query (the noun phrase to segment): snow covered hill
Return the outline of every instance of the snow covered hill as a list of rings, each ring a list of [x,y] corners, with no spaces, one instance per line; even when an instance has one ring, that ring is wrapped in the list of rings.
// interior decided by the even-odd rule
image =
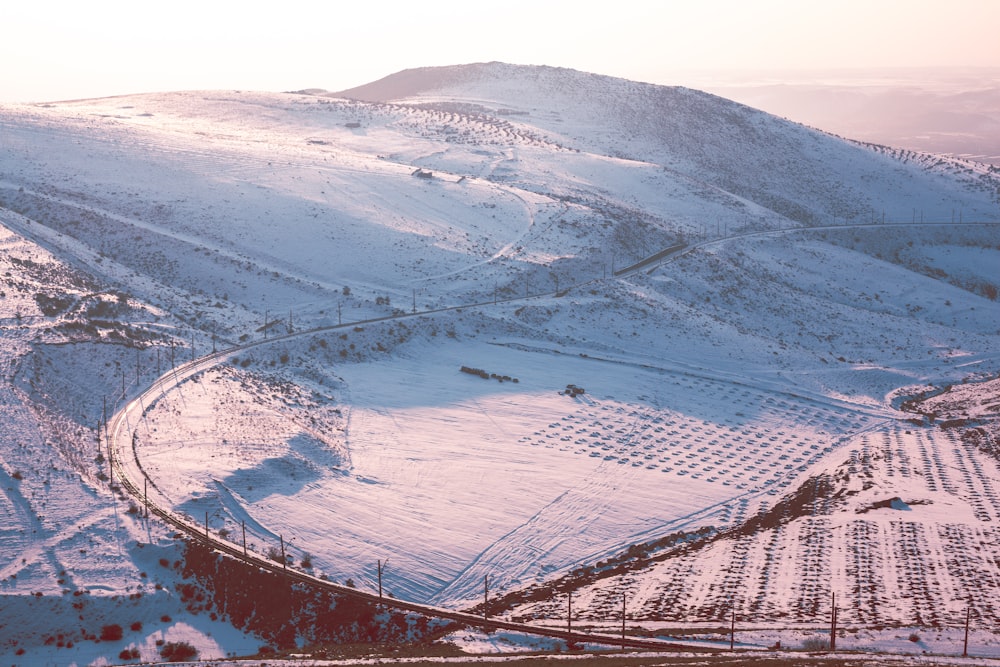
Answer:
[[[223,621],[186,611],[171,562],[180,557],[165,528],[129,512],[129,500],[112,491],[98,437],[101,419],[181,361],[233,346],[227,362],[163,393],[134,428],[135,458],[154,482],[149,498],[233,538],[245,524],[250,548],[265,554],[283,541],[297,566],[372,591],[380,560],[392,595],[458,608],[479,603],[485,576],[512,616],[559,618],[564,602],[540,597],[552,583],[578,590],[577,615],[595,622],[609,616],[625,591],[634,621],[713,621],[734,606],[746,623],[823,623],[831,591],[842,601],[842,623],[859,625],[954,623],[973,585],[976,619],[995,624],[997,520],[994,408],[982,410],[979,440],[899,410],[903,396],[998,373],[1000,344],[1000,175],[988,166],[851,142],[694,90],[653,86],[560,69],[491,63],[405,72],[338,95],[230,91],[182,92],[0,108],[0,318],[3,352],[0,536],[0,593],[5,605],[68,610],[88,629],[142,615],[141,628],[112,646],[153,656],[157,639],[183,637],[209,657],[247,651],[254,638],[222,632]],[[58,630],[40,616],[28,629],[0,621],[0,657],[84,661],[109,653],[80,630]],[[639,272],[617,273],[638,260],[680,243],[684,250]]]

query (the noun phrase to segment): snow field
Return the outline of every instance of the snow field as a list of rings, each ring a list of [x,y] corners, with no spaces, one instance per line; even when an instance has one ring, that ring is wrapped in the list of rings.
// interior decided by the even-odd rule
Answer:
[[[493,67],[454,88],[391,103],[366,103],[299,95],[215,91],[0,108],[0,246],[3,450],[0,455],[0,544],[16,555],[0,569],[5,602],[43,591],[43,603],[86,590],[104,599],[177,583],[142,560],[140,543],[168,549],[163,527],[139,521],[107,488],[94,430],[107,395],[110,410],[169,366],[211,349],[310,327],[542,292],[566,294],[343,330],[246,352],[162,394],[136,428],[136,448],[158,500],[238,542],[245,521],[251,548],[265,554],[282,536],[297,565],[310,554],[314,572],[373,591],[376,561],[388,559],[385,584],[392,595],[458,607],[479,603],[484,576],[498,596],[614,558],[633,544],[713,525],[721,534],[642,571],[631,570],[577,590],[581,619],[613,618],[626,591],[631,618],[649,623],[717,619],[736,606],[742,622],[821,626],[835,590],[846,622],[857,625],[955,623],[972,588],[976,619],[985,627],[996,618],[996,462],[950,433],[904,421],[890,406],[903,387],[925,387],[996,372],[995,227],[963,226],[812,230],[694,245],[713,237],[836,222],[907,221],[919,211],[929,220],[996,218],[996,188],[982,172],[854,145],[691,90],[662,89],[541,67],[537,93],[525,72]],[[222,630],[181,609],[169,627],[202,643],[204,658],[247,647],[253,639],[210,639]],[[604,278],[617,268],[681,240],[694,247],[656,269],[621,281]],[[89,309],[115,303],[115,290],[128,293],[113,323],[85,330]],[[559,618],[564,599],[510,609],[511,616]],[[459,373],[463,364],[519,378],[515,385]],[[34,618],[32,657],[46,655],[47,620]],[[46,316],[38,293],[71,301],[62,313]],[[769,511],[774,522],[764,530],[726,533]],[[786,502],[807,488],[829,489],[821,501]],[[86,620],[122,618],[111,603]],[[587,390],[576,398],[559,394],[570,382]]]

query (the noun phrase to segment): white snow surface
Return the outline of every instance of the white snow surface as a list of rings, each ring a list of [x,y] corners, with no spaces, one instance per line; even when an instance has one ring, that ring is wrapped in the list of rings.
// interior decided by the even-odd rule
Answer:
[[[734,528],[820,477],[845,495],[773,529],[717,539],[698,549],[580,587],[573,607],[581,619],[605,620],[627,592],[633,621],[710,622],[736,608],[743,623],[800,625],[824,621],[832,591],[841,601],[841,622],[857,627],[959,625],[970,597],[980,626],[998,622],[1000,467],[986,449],[899,409],[901,397],[948,383],[966,388],[979,420],[996,420],[996,385],[958,382],[995,377],[1000,367],[1000,232],[999,219],[1000,179],[984,165],[851,143],[697,91],[651,86],[564,70],[491,64],[415,72],[404,94],[343,97],[230,91],[167,93],[0,108],[0,365],[0,489],[0,660],[17,664],[106,664],[133,644],[151,659],[157,638],[190,640],[206,659],[254,652],[258,643],[218,621],[187,613],[173,590],[176,549],[166,529],[128,513],[129,501],[109,492],[95,430],[102,417],[175,364],[206,352],[324,326],[324,331],[232,351],[228,362],[162,393],[135,428],[136,456],[153,481],[150,498],[236,539],[245,522],[250,548],[262,553],[283,539],[298,563],[308,553],[314,572],[373,591],[378,560],[387,561],[384,585],[396,597],[464,609],[481,601],[486,576],[494,597],[539,584],[679,531]],[[107,622],[144,626],[112,647],[82,638]],[[615,279],[614,271],[679,242],[686,250],[641,272]],[[564,601],[516,605],[511,616],[559,619]],[[462,365],[508,377],[502,381],[460,372]]]

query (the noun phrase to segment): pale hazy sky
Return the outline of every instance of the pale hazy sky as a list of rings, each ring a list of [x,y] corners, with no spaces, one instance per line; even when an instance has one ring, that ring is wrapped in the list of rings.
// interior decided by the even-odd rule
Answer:
[[[553,65],[662,84],[691,83],[678,73],[683,70],[878,68],[942,66],[1000,66],[1000,0],[610,0],[407,0],[281,0],[270,2],[214,0],[153,2],[138,0],[1,0],[0,5],[0,102],[45,101],[133,93],[199,89],[244,89],[279,91],[313,87],[337,90],[359,85],[406,68],[499,60],[512,63]]]

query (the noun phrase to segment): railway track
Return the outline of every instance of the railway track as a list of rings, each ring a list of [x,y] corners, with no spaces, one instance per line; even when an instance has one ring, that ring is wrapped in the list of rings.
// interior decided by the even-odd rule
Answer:
[[[149,500],[146,491],[147,482],[156,488],[155,482],[143,469],[132,438],[147,409],[155,403],[158,394],[163,394],[195,375],[222,363],[231,356],[249,349],[317,333],[383,321],[425,316],[451,310],[494,305],[499,302],[514,301],[562,294],[546,293],[507,299],[460,305],[412,313],[403,313],[292,333],[229,348],[209,354],[177,366],[159,377],[148,387],[126,403],[107,421],[106,430],[112,479],[150,513],[182,533],[226,555],[258,568],[283,575],[294,582],[339,595],[349,596],[401,610],[449,620],[471,626],[481,626],[561,639],[576,643],[589,643],[655,651],[714,651],[719,649],[691,646],[659,640],[570,631],[550,627],[485,618],[479,615],[395,599],[387,598],[323,580],[303,572],[288,568],[221,538],[213,536],[202,526]],[[690,248],[682,244],[678,244],[614,273],[616,277],[630,275],[678,255]],[[803,229],[766,232],[773,234]]]
[[[184,535],[225,555],[257,568],[284,576],[291,583],[296,583],[334,594],[347,596],[399,610],[453,621],[468,626],[516,632],[559,639],[572,643],[604,645],[636,650],[673,652],[682,651],[714,652],[718,649],[693,646],[661,640],[575,631],[503,620],[470,613],[385,597],[337,584],[282,565],[208,532],[204,527],[158,504],[147,496],[147,486],[155,484],[142,467],[133,437],[147,409],[153,405],[158,397],[190,378],[221,363],[234,354],[256,347],[268,345],[295,337],[310,335],[331,329],[356,326],[365,322],[353,323],[293,333],[219,351],[182,364],[160,376],[148,387],[126,403],[107,421],[106,432],[112,484],[116,483],[146,511]],[[424,312],[367,320],[367,322],[429,314]]]

